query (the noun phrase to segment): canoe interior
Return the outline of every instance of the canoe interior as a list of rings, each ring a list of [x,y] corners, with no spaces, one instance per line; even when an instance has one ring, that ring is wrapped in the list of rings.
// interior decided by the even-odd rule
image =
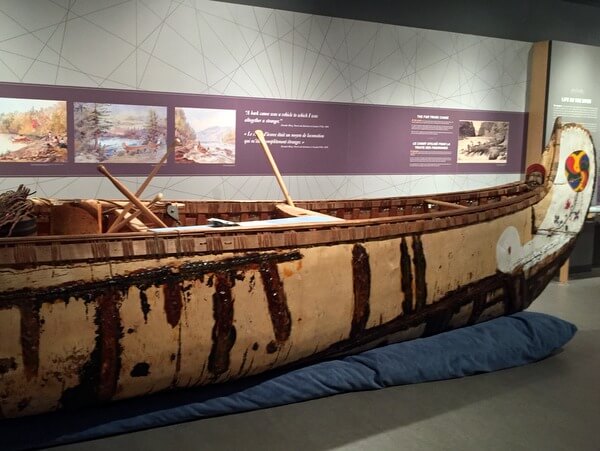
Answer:
[[[525,183],[518,182],[486,190],[459,192],[440,195],[352,200],[317,200],[296,202],[295,206],[313,213],[323,214],[348,221],[354,221],[393,218],[397,220],[418,220],[422,214],[423,219],[439,216],[469,214],[475,206],[485,210],[493,209],[494,205],[517,199],[521,196],[532,193],[532,188]],[[60,236],[105,234],[110,228],[126,201],[96,200],[50,200],[37,199],[34,206],[34,214],[37,219],[37,236]],[[261,221],[289,217],[294,215],[278,208],[279,203],[272,201],[160,201],[149,207],[168,227],[206,225],[211,217],[236,223],[240,222]],[[118,232],[145,232],[154,225],[140,216]],[[166,211],[176,207],[179,224]]]

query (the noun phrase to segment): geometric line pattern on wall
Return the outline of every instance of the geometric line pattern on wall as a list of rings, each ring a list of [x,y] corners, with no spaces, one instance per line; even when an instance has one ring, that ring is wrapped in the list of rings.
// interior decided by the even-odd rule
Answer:
[[[513,111],[523,111],[527,81],[527,62],[530,43],[305,14],[211,1],[109,0],[56,2],[52,0],[42,0],[25,9],[18,1],[0,4],[0,81],[121,88],[292,99]]]
[[[204,94],[392,105],[506,111],[524,111],[527,86],[527,66],[530,43],[321,16],[205,0],[41,0],[26,5],[17,0],[0,3],[0,81],[11,82]],[[496,176],[449,176],[429,177],[393,176],[293,177],[299,191],[313,197],[354,197],[378,191],[394,194],[415,194],[423,184],[436,183],[432,188],[464,189],[463,183],[480,186],[479,179],[493,181]],[[277,191],[264,188],[250,189],[247,180],[242,188],[235,177],[194,177],[193,180],[206,179],[206,187],[217,199],[232,194],[277,195]],[[45,186],[55,186],[61,180],[38,178],[35,182],[42,191]],[[63,196],[77,195],[73,188],[80,182],[73,182],[58,192]],[[98,177],[86,181],[98,180],[97,192],[103,196],[108,188]],[[251,177],[259,186],[272,184],[264,178]],[[187,186],[180,176],[175,185]]]

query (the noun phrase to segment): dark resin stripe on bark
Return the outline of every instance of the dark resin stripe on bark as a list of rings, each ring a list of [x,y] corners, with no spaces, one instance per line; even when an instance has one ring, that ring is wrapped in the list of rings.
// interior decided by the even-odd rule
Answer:
[[[148,315],[151,310],[146,291],[149,288],[146,286],[140,286],[139,288],[140,304],[144,319],[144,321],[147,325]]]
[[[164,307],[168,323],[174,328],[179,324],[182,306],[182,287],[180,281],[168,281],[163,285],[164,303]]]
[[[415,306],[416,312],[425,307],[427,299],[426,268],[426,261],[422,241],[420,236],[414,236],[412,245],[413,251],[413,261],[415,272],[415,300],[416,298]]]
[[[213,261],[205,261],[186,263],[180,266],[176,271],[167,266],[149,269],[143,269],[124,275],[113,276],[109,279],[100,281],[88,281],[76,283],[67,283],[52,287],[47,287],[34,290],[28,289],[21,289],[0,293],[0,310],[35,302],[46,303],[53,303],[60,300],[67,302],[71,297],[80,298],[88,302],[92,301],[107,290],[116,287],[125,293],[132,285],[141,288],[156,285],[203,279],[205,275],[225,271],[242,271],[249,268],[254,268],[265,262],[274,262],[279,263],[298,260],[302,258],[300,251],[284,252],[259,253]]]
[[[512,274],[497,273],[466,285],[450,292],[434,304],[426,305],[423,309],[409,316],[402,315],[384,324],[367,329],[357,337],[344,340],[336,343],[310,356],[295,362],[290,366],[298,366],[323,359],[346,354],[358,348],[366,349],[384,344],[390,334],[396,334],[400,331],[424,325],[424,332],[419,336],[425,336],[434,331],[438,333],[448,329],[450,319],[463,307],[473,303],[473,299],[481,296],[486,298],[486,305],[489,307],[500,302],[504,303],[507,309],[514,311],[527,308],[531,303],[541,292],[550,280],[557,275],[560,268],[568,258],[574,244],[574,240],[558,253],[537,264],[534,269],[530,269],[529,273],[535,274],[527,278],[522,269]],[[513,285],[517,279],[523,280],[525,287],[517,293],[515,298],[507,300],[504,287]],[[466,318],[464,325],[473,320],[478,321],[481,316]]]
[[[350,335],[350,337],[354,337],[362,332],[365,328],[369,317],[370,311],[371,272],[370,267],[369,257],[365,247],[359,244],[355,244],[352,251],[352,267],[354,307]]]
[[[19,310],[21,315],[20,324],[20,338],[25,375],[28,380],[38,375],[39,365],[39,350],[41,327],[40,323],[39,304],[27,303],[20,306]]]
[[[229,272],[219,272],[215,273],[214,282],[215,291],[213,294],[213,312],[214,324],[212,332],[212,345],[208,365],[208,370],[216,377],[222,374],[228,370],[230,365],[230,352],[236,340],[236,330],[233,324],[234,314],[234,300],[232,294],[233,281]]]
[[[100,372],[98,392],[98,400],[103,401],[110,400],[116,392],[119,375],[121,367],[121,353],[122,349],[120,342],[123,332],[119,310],[122,300],[119,291],[114,289],[106,292],[105,295],[100,297],[97,310],[98,333],[100,340]]]
[[[87,361],[81,368],[79,372],[79,384],[64,391],[60,400],[62,407],[69,409],[77,408],[94,403],[110,400],[116,392],[121,366],[121,358],[122,348],[120,341],[123,335],[123,329],[119,310],[122,303],[121,293],[113,287],[96,298],[95,313],[96,334],[95,345]]]
[[[411,260],[406,239],[405,237],[402,237],[400,247],[400,258],[401,280],[401,289],[404,295],[404,299],[402,302],[402,310],[405,315],[412,313],[413,309],[412,271]]]
[[[281,278],[279,273],[276,262],[270,261],[261,264],[259,270],[267,300],[269,313],[274,333],[275,338],[278,344],[287,341],[291,333],[292,322],[291,315],[287,302],[287,298]]]

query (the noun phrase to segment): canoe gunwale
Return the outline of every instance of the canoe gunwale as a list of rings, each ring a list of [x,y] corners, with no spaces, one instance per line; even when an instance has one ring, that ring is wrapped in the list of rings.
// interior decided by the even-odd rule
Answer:
[[[548,192],[548,186],[527,187],[524,183],[515,183],[515,190],[520,193],[500,200],[464,208],[398,216],[283,225],[206,228],[201,231],[176,231],[164,233],[148,232],[134,232],[110,234],[47,236],[8,238],[0,239],[0,267],[30,266],[38,264],[55,265],[80,262],[97,262],[185,256],[194,255],[260,251],[308,247],[318,245],[331,245],[369,240],[381,240],[411,234],[447,230],[496,219],[531,207],[540,201]]]

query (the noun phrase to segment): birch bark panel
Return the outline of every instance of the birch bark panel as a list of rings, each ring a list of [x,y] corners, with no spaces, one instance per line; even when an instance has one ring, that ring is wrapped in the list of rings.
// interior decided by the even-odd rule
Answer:
[[[167,388],[171,385],[175,372],[178,349],[179,327],[172,327],[167,321],[165,311],[165,297],[161,285],[152,285],[142,288],[134,286],[130,287],[123,299],[119,312],[123,333],[120,342],[122,349],[118,392],[116,398],[125,398]],[[147,373],[149,377],[136,374],[136,367],[139,373],[140,364],[144,369],[143,373]],[[147,307],[142,306],[142,299],[146,302]]]
[[[469,304],[462,306],[452,317],[449,323],[450,328],[456,328],[465,325],[468,321],[472,313],[473,309],[473,303],[469,303]]]
[[[427,270],[428,304],[455,290],[460,287],[496,273],[497,268],[496,251],[496,245],[501,235],[507,227],[514,226],[519,232],[521,243],[525,242],[531,239],[532,214],[530,209],[526,209],[520,212],[500,218],[492,222],[486,222],[469,226],[462,228],[422,235],[423,247],[428,260]]]
[[[546,216],[548,212],[554,197],[554,193],[555,189],[554,185],[552,185],[546,196],[537,204],[533,207],[535,219],[534,225],[536,229],[540,227]]]
[[[233,289],[234,305],[234,324],[236,331],[236,340],[230,355],[230,367],[229,374],[233,377],[238,377],[248,374],[255,374],[270,368],[279,360],[283,360],[290,347],[290,343],[282,343],[277,346],[274,329],[269,311],[267,298],[259,270],[251,269],[245,272],[243,280],[237,281]]]
[[[364,245],[370,258],[371,278],[370,313],[367,325],[367,329],[389,321],[402,314],[402,302],[404,299],[404,295],[401,289],[400,260],[400,239],[378,241],[365,243]]]
[[[302,269],[284,280],[292,323],[290,343],[294,345],[287,360],[292,361],[312,354],[335,342],[349,337],[354,309],[352,271],[352,245],[327,246],[302,249],[303,258],[298,263]]]
[[[477,320],[476,323],[484,322],[489,320],[503,315],[505,311],[505,307],[503,303],[497,303],[490,306],[485,309]]]
[[[96,345],[95,307],[93,303],[87,304],[80,299],[71,298],[68,303],[63,301],[43,304],[40,309],[40,320],[41,326],[39,348],[39,367],[36,385],[30,392],[35,394],[28,408],[28,412],[42,412],[56,408],[60,403],[64,390],[76,386],[81,382],[80,377],[83,367],[89,358]]]
[[[29,290],[46,289],[50,287],[77,282],[85,282],[105,280],[111,277],[111,271],[109,265],[104,262],[100,263],[91,264],[87,263],[72,264],[53,267],[51,266],[42,266],[30,269],[26,268],[18,270],[10,269],[0,269],[0,278],[3,284],[2,290],[6,291],[19,290],[26,288]]]
[[[22,349],[20,338],[21,334],[21,313],[18,307],[12,307],[12,308],[0,310],[0,314],[2,319],[2,340],[0,340],[0,358],[2,362],[0,372],[0,404],[3,416],[13,416],[18,415],[18,405],[19,401],[27,397],[28,389],[28,385],[26,381]]]
[[[180,321],[181,327],[181,352],[180,368],[178,378],[178,386],[185,387],[209,382],[210,376],[206,367],[211,350],[212,341],[211,337],[214,320],[213,313],[212,296],[214,292],[214,287],[208,285],[208,277],[186,282],[187,284],[184,288],[184,297],[183,308]]]

